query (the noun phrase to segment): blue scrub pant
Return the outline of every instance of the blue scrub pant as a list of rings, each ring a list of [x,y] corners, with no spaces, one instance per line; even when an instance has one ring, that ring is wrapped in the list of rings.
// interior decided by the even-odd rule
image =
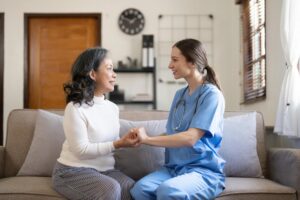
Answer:
[[[130,190],[132,197],[136,200],[200,200],[208,200],[215,199],[224,189],[224,183],[225,179],[224,176],[219,175],[212,172],[203,174],[194,171],[194,172],[185,173],[181,175],[173,176],[164,166],[163,168],[144,177],[136,183],[134,187]]]

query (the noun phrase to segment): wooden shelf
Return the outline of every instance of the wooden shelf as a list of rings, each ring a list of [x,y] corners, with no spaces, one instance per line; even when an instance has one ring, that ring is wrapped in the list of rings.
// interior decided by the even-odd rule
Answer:
[[[153,73],[155,69],[153,68],[155,67],[150,67],[146,68],[129,68],[119,69],[115,69],[113,70],[117,73]]]
[[[153,101],[111,101],[117,104],[152,104],[155,102]]]

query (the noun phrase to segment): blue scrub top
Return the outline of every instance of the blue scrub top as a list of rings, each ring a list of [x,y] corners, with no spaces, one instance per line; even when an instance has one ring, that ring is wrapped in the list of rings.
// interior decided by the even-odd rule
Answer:
[[[190,128],[197,128],[205,132],[205,135],[197,141],[195,145],[192,147],[166,148],[165,157],[165,166],[177,175],[178,175],[194,171],[202,173],[213,172],[223,174],[223,170],[225,162],[218,153],[222,139],[223,125],[223,118],[225,106],[224,97],[217,87],[212,84],[204,84],[200,86],[190,95],[186,86],[176,92],[170,111],[167,124],[167,134],[170,135],[187,130]]]

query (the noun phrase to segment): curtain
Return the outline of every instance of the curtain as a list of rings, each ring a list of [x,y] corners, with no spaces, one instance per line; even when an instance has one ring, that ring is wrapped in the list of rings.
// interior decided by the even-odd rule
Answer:
[[[300,48],[300,0],[282,0],[281,22],[280,26],[281,42],[284,54],[284,57],[286,62],[284,79],[283,80],[280,94],[275,126],[274,132],[282,135],[295,136],[300,137],[300,76],[298,68],[299,68]]]

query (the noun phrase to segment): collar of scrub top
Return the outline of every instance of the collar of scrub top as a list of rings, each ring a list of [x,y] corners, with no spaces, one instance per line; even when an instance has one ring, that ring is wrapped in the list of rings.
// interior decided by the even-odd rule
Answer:
[[[187,86],[182,93],[179,100],[177,102],[175,106],[173,117],[174,120],[175,118],[174,116],[176,115],[178,107],[179,107],[181,103],[183,107],[183,113],[179,122],[177,126],[173,127],[174,132],[175,131],[178,131],[181,126],[183,119],[183,118],[185,111],[185,107],[186,103],[184,97],[185,94],[188,89],[189,86]],[[193,114],[193,117],[197,111],[198,103],[199,100],[202,92],[199,92],[199,94],[197,98],[195,107]],[[201,88],[200,89],[206,84],[204,83],[200,86]]]

